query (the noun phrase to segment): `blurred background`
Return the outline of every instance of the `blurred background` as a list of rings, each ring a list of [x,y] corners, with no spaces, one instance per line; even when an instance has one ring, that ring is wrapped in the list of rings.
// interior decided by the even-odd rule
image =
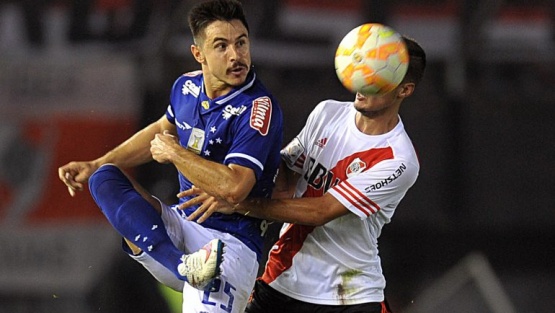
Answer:
[[[420,178],[398,208],[392,223],[385,227],[379,245],[387,284],[386,294],[394,312],[554,312],[555,302],[555,98],[555,5],[553,0],[365,0],[296,0],[269,1],[243,0],[251,30],[253,62],[258,74],[280,102],[286,118],[286,142],[296,135],[313,107],[323,99],[353,100],[353,95],[342,88],[334,73],[333,59],[336,46],[347,31],[365,22],[381,22],[418,41],[427,52],[429,65],[425,77],[414,96],[403,104],[401,115],[421,158]],[[164,113],[173,81],[182,73],[199,68],[188,52],[192,42],[186,23],[187,10],[197,1],[157,0],[0,0],[0,312],[85,312],[179,312],[179,295],[161,287],[143,269],[120,252],[120,239],[105,221],[86,191],[72,198],[57,177],[57,168],[70,161],[94,159]],[[134,175],[155,195],[172,202],[177,189],[174,168],[151,163],[135,170]],[[268,245],[275,239],[279,225],[273,224]]]

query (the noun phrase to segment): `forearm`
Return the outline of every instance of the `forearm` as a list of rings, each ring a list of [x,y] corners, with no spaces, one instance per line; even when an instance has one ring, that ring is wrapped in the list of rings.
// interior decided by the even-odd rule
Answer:
[[[123,168],[129,168],[137,166],[152,160],[152,157],[149,151],[149,143],[152,138],[150,135],[150,129],[143,129],[101,157],[93,161],[99,165],[111,163]]]
[[[172,156],[171,161],[181,173],[185,176],[196,186],[204,190],[208,193],[214,196],[225,200],[231,203],[237,203],[245,199],[255,182],[253,173],[245,178],[244,167],[235,166],[235,167],[213,162],[205,159],[184,148],[182,148]],[[238,172],[243,171],[243,173]]]
[[[280,222],[292,223],[305,225],[318,226],[326,223],[325,215],[322,209],[323,207],[314,203],[316,198],[279,199],[271,199],[258,198],[254,199],[247,199],[234,207],[234,211],[237,213],[263,219]]]
[[[148,162],[153,160],[150,150],[150,142],[154,137],[154,135],[163,131],[160,120],[149,125],[136,133],[128,139],[101,157],[93,161],[99,166],[108,163],[112,163],[123,168],[131,168]]]

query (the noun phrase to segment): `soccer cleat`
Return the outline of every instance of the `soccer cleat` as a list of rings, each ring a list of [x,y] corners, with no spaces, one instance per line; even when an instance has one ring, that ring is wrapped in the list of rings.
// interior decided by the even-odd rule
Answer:
[[[211,288],[213,280],[220,275],[221,271],[220,266],[223,260],[224,244],[220,239],[213,239],[201,249],[191,254],[183,255],[181,259],[182,263],[178,265],[178,271],[181,275],[186,277],[189,284],[195,288],[201,290],[205,290]]]

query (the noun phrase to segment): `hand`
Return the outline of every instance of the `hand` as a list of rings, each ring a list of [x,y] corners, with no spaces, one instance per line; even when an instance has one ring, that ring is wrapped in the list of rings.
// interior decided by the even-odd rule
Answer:
[[[177,153],[177,149],[181,148],[177,140],[177,138],[166,131],[162,134],[156,134],[154,139],[151,142],[151,146],[150,151],[153,159],[162,164],[166,163],[170,163],[173,156]]]
[[[69,194],[74,197],[77,191],[83,191],[83,184],[87,182],[92,173],[99,167],[92,162],[71,162],[59,168],[58,171],[59,179],[67,186]]]
[[[230,214],[235,213],[233,205],[223,200],[217,198],[206,193],[201,189],[194,186],[191,189],[183,191],[177,194],[178,199],[179,198],[194,196],[194,197],[179,205],[179,209],[185,209],[192,206],[201,204],[193,213],[189,215],[187,219],[191,221],[198,218],[197,222],[202,223],[215,212],[226,214]]]

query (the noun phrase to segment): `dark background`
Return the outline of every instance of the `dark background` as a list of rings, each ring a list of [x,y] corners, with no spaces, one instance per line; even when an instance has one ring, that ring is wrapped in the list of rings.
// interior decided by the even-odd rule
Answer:
[[[413,97],[403,103],[401,117],[419,153],[421,168],[419,179],[399,206],[391,224],[384,228],[380,242],[382,261],[388,283],[386,293],[394,312],[552,312],[555,304],[555,247],[554,179],[555,137],[555,34],[553,1],[400,1],[253,1],[243,1],[251,27],[253,61],[258,74],[280,102],[285,114],[287,140],[293,138],[303,125],[308,114],[319,101],[330,98],[350,100],[354,97],[340,86],[333,69],[333,53],[343,33],[365,22],[382,22],[417,40],[428,53],[428,67],[424,79]],[[135,59],[140,76],[142,101],[139,127],[157,119],[164,112],[172,82],[181,73],[198,68],[187,49],[191,42],[186,25],[186,12],[193,1],[146,1],[135,16],[138,27],[133,26],[132,1],[123,1],[122,7],[128,7],[126,28],[117,23],[120,14],[112,17],[115,26],[100,30],[77,25],[67,38],[71,46],[92,45],[126,54]],[[40,53],[47,48],[49,37],[40,32],[40,12],[57,5],[70,15],[72,6],[66,1],[36,1],[28,13],[32,22],[20,36],[25,39],[25,48]],[[173,169],[149,164],[136,173],[153,193],[169,199],[175,192]],[[274,225],[268,241],[275,239],[278,225]]]

